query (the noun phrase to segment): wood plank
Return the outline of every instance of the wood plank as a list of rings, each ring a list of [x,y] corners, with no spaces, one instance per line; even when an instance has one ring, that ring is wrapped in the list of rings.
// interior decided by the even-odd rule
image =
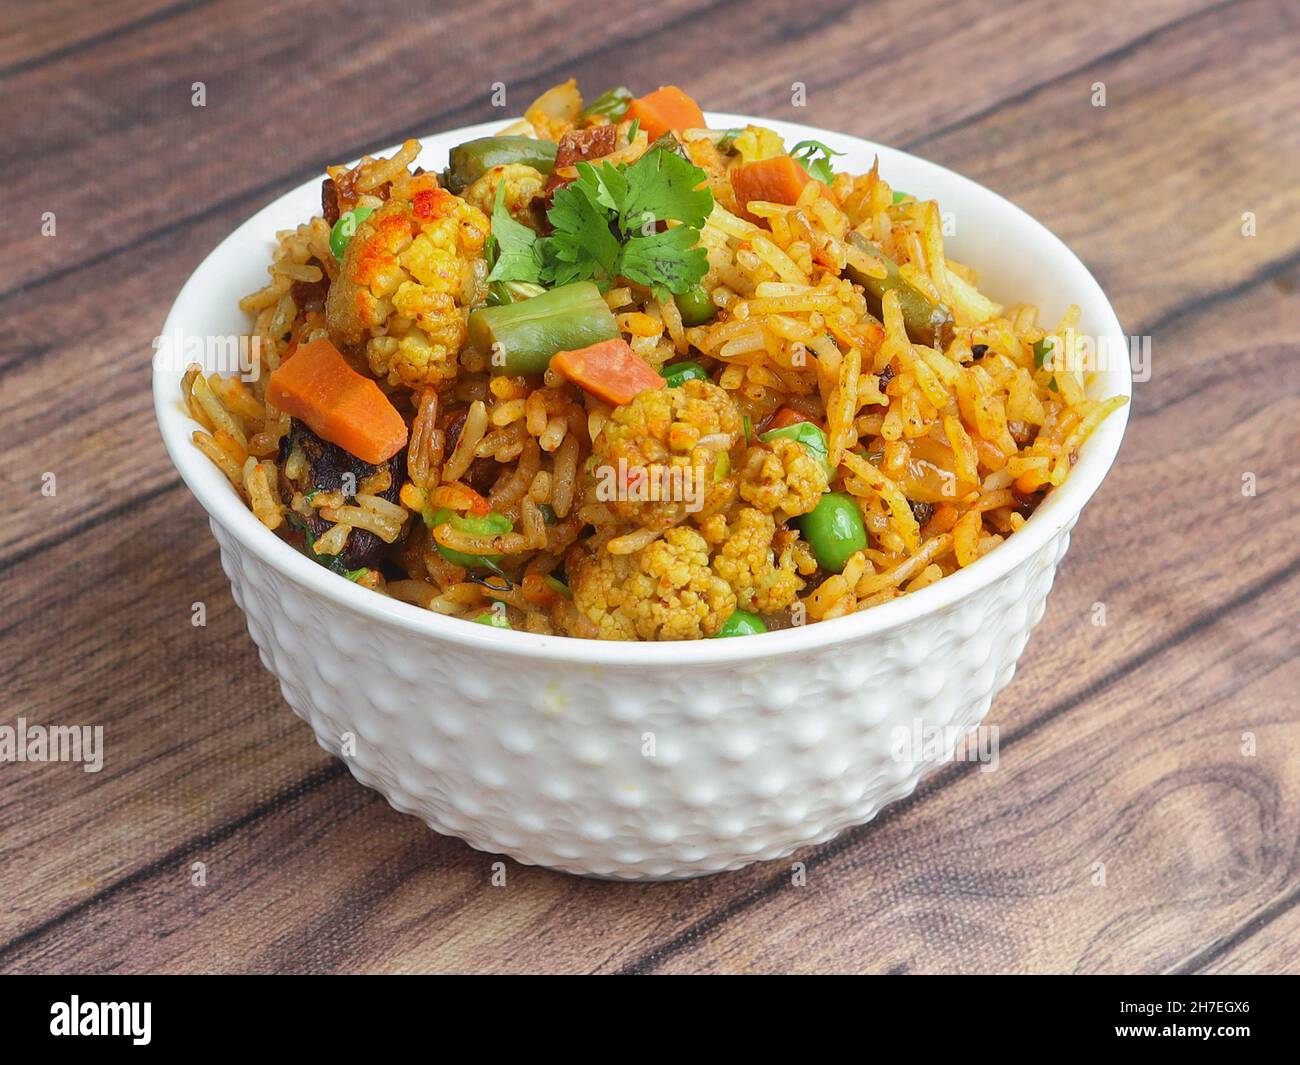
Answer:
[[[173,17],[211,0],[117,0],[110,4],[87,4],[82,0],[42,0],[39,17],[34,17],[30,6],[20,4],[6,5],[0,9],[0,80],[18,72],[68,59],[91,47],[102,46],[125,35]]]
[[[330,762],[282,705],[274,679],[262,668],[217,562],[216,548],[195,504],[179,484],[138,508],[139,519],[107,523],[28,564],[19,577],[5,581],[6,602],[6,722],[103,725],[104,769],[92,775],[73,764],[6,764],[0,810],[5,829],[1,853],[11,902],[0,916],[0,939],[8,938],[147,866],[159,857],[160,839],[200,837],[280,794]],[[207,627],[194,626],[194,603],[205,604]],[[59,811],[60,817],[33,817],[36,810]]]
[[[18,35],[0,13],[0,65],[29,64],[5,82],[0,114],[22,156],[45,162],[19,176],[14,195],[33,218],[53,202],[64,241],[9,227],[0,232],[0,298],[8,327],[0,344],[0,472],[11,519],[0,533],[7,720],[103,723],[110,757],[97,777],[74,766],[6,766],[0,784],[1,971],[801,970],[1294,970],[1300,894],[1292,856],[1298,831],[1295,498],[1297,343],[1290,326],[1300,266],[1299,190],[1282,178],[1300,161],[1300,76],[1285,50],[1296,16],[1279,0],[1123,5],[1032,12],[1004,6],[820,5],[795,11],[756,4],[637,6],[613,37],[557,8],[494,6],[412,25],[384,1],[347,15],[329,5],[220,3],[233,23],[229,49],[213,52],[209,15],[133,0]],[[1094,268],[1130,330],[1154,333],[1155,378],[1138,388],[1131,431],[1115,472],[1081,519],[1046,616],[991,720],[1002,728],[1003,767],[992,775],[949,767],[874,824],[800,856],[813,870],[804,889],[773,865],[675,886],[597,884],[508,863],[508,887],[489,886],[492,858],[433,834],[352,781],[285,708],[233,605],[201,512],[177,481],[158,443],[146,388],[147,347],[181,279],[238,219],[333,156],[414,133],[486,117],[486,86],[428,76],[469,55],[510,86],[511,106],[572,71],[591,89],[614,65],[631,85],[681,80],[714,106],[792,118],[911,146],[1007,194],[1059,232]],[[198,58],[212,95],[203,114],[177,108]],[[748,48],[720,55],[711,36],[689,32],[713,18]],[[275,97],[301,124],[290,139],[257,105]],[[318,43],[347,37],[349,52],[300,41],[306,16]],[[500,55],[500,25],[531,44]],[[808,108],[789,105],[793,79],[807,81]],[[1086,102],[1093,80],[1108,84],[1107,108]],[[208,887],[191,887],[191,862],[207,862]],[[55,499],[38,493],[44,470],[60,478]],[[1256,212],[1258,236],[1239,235],[1243,210]],[[1098,856],[1107,862],[1107,887],[1088,882]],[[207,604],[207,628],[189,624],[194,601]],[[1250,730],[1260,753],[1243,758],[1238,741]],[[1240,494],[1246,472],[1258,476],[1258,496]],[[1091,625],[1094,603],[1106,604],[1108,625]],[[77,46],[107,32],[113,48]]]
[[[61,283],[51,293],[52,300],[21,300],[10,303],[0,355],[0,449],[11,459],[0,467],[0,479],[16,519],[0,529],[0,572],[19,564],[33,550],[178,479],[159,438],[153,414],[149,380],[152,351],[149,341],[161,330],[166,306],[186,275],[229,226],[224,219],[210,219],[192,230],[193,241],[170,246],[162,239],[143,247],[131,270],[95,269]],[[43,474],[55,474],[55,496],[42,495]]]

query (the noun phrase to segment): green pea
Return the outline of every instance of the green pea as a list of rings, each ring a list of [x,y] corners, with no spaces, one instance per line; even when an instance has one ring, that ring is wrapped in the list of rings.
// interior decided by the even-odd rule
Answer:
[[[684,324],[688,326],[699,326],[711,320],[716,316],[717,307],[711,299],[708,292],[699,284],[685,292],[675,295],[674,299]]]
[[[757,614],[738,609],[731,614],[724,623],[714,638],[725,638],[758,634],[768,631],[765,624]]]
[[[660,373],[665,379],[668,387],[672,388],[679,387],[688,380],[710,380],[707,372],[699,363],[692,361],[684,361],[665,366],[660,369]]]
[[[336,260],[342,261],[346,247],[358,226],[372,214],[374,209],[370,207],[359,207],[341,215],[332,228],[330,236],[330,249]]]
[[[497,628],[508,629],[512,628],[508,619],[502,614],[492,611],[488,611],[473,619],[474,623],[486,625]]]
[[[476,536],[493,536],[513,531],[513,523],[506,517],[494,511],[482,516],[462,516],[447,508],[441,508],[437,511],[423,515],[426,524],[429,528],[450,523],[456,530]],[[501,554],[475,555],[437,545],[438,552],[450,562],[468,569],[490,568],[502,558]]]
[[[855,552],[865,549],[868,541],[860,510],[853,498],[846,494],[832,492],[823,495],[815,508],[801,519],[801,529],[819,564],[824,570],[834,573],[842,572],[848,560]]]
[[[812,456],[820,460],[827,474],[828,482],[834,477],[835,470],[829,461],[829,449],[825,434],[819,427],[810,422],[798,422],[790,425],[767,431],[760,436],[761,441],[768,442],[778,438],[792,439],[804,446]]]

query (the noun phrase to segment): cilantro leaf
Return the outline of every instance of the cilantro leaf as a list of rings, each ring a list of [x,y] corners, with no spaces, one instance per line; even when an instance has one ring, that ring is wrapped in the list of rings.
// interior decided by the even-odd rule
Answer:
[[[653,288],[661,297],[664,290],[676,294],[687,292],[708,270],[706,250],[697,246],[699,239],[698,230],[685,226],[678,226],[664,231],[628,239],[623,246],[618,272],[634,282]]]
[[[834,179],[834,174],[831,164],[831,157],[845,154],[834,150],[818,140],[805,140],[799,142],[791,148],[789,154],[814,178],[829,185]]]
[[[656,221],[672,219],[698,230],[704,223],[713,208],[713,197],[707,187],[697,188],[706,178],[703,171],[681,156],[663,149],[646,153],[625,171],[626,193],[618,204],[618,226],[625,236],[635,230],[642,230],[651,218]]]
[[[654,149],[630,166],[577,162],[575,179],[555,191],[547,217],[554,232],[542,238],[510,216],[504,205],[504,187],[498,186],[487,250],[492,297],[504,302],[516,297],[504,286],[561,285],[592,279],[604,290],[620,275],[651,288],[661,297],[688,291],[708,272],[707,254],[699,246],[701,228],[713,208],[713,196],[705,185],[706,174],[684,157],[663,149]]]
[[[586,182],[575,182],[556,191],[548,217],[555,230],[545,245],[545,272],[555,284],[560,285],[591,278],[607,282],[616,275],[621,244],[610,228],[607,212],[592,198],[599,195],[590,177]]]
[[[487,280],[491,282],[502,281],[517,281],[537,283],[541,281],[541,261],[537,247],[537,235],[531,229],[515,220],[504,206],[504,181],[497,185],[496,197],[491,219],[491,231],[489,239],[489,260],[492,264]]]
[[[616,167],[602,165],[598,168],[589,162],[581,161],[576,166],[578,176],[568,187],[580,189],[597,208],[618,212],[618,207],[626,193],[626,181],[621,170]]]

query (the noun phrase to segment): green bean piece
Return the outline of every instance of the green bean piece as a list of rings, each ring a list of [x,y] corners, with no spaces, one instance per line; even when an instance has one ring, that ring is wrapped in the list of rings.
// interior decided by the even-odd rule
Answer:
[[[464,143],[452,149],[449,155],[449,164],[444,173],[444,185],[457,195],[488,171],[497,166],[516,164],[529,166],[543,174],[550,174],[554,166],[557,147],[555,142],[522,136],[500,136],[482,138]]]
[[[1052,351],[1053,346],[1052,337],[1048,336],[1042,338],[1034,343],[1032,347],[1035,365],[1038,370],[1044,368],[1046,360]]]
[[[577,350],[620,335],[615,319],[596,285],[589,281],[579,281],[518,302],[475,309],[468,318],[469,342],[482,352],[491,354],[491,373],[513,375],[544,373],[556,351]]]
[[[887,272],[884,278],[874,277],[849,263],[845,271],[852,281],[863,286],[868,297],[868,303],[873,313],[881,317],[884,293],[892,289],[897,290],[905,327],[912,342],[942,349],[951,341],[953,334],[953,318],[948,308],[932,300],[902,277],[898,265],[891,260],[875,245],[859,234],[850,232],[848,239],[859,249],[882,262]]]
[[[488,304],[494,306],[518,302],[531,298],[546,291],[544,286],[530,282],[510,281],[496,281],[489,284]]]

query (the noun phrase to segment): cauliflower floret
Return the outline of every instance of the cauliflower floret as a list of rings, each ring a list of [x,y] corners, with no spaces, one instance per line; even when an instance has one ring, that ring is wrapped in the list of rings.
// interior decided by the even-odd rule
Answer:
[[[679,387],[648,391],[615,409],[595,440],[589,470],[597,500],[607,504],[624,521],[655,529],[665,529],[681,523],[690,514],[699,513],[709,501],[717,483],[726,478],[730,468],[730,453],[743,431],[743,417],[729,393],[709,381],[691,379]]]
[[[749,447],[740,466],[739,496],[763,512],[785,519],[810,512],[828,488],[828,479],[824,465],[796,440],[778,437],[766,445]]]
[[[399,335],[381,336],[370,340],[365,348],[371,370],[378,376],[386,378],[390,384],[416,388],[424,385],[453,379],[457,373],[456,355],[467,331],[464,319],[453,303],[439,322],[430,314],[422,315],[419,327],[408,328]]]
[[[787,545],[778,560],[772,547],[777,525],[771,516],[753,508],[742,508],[726,529],[725,536],[712,561],[712,569],[734,590],[740,608],[754,612],[771,614],[786,610],[794,601],[805,584],[795,571],[792,546]]]
[[[532,209],[532,200],[543,193],[547,178],[535,169],[524,164],[503,164],[489,169],[462,192],[463,198],[490,217],[495,205],[498,186],[504,185],[504,206],[515,220],[530,226],[537,225]]]
[[[575,608],[594,625],[601,640],[681,640],[714,636],[735,609],[737,599],[728,584],[709,567],[708,545],[701,535],[688,527],[671,528],[663,537],[631,555],[615,555],[603,549],[575,552],[567,568]]]
[[[396,180],[389,200],[359,225],[349,242],[326,302],[327,325],[332,339],[342,348],[364,347],[372,371],[392,384],[413,387],[446,380],[455,375],[455,358],[465,337],[466,308],[481,302],[485,291],[486,266],[482,249],[491,225],[481,210],[438,187],[435,175],[423,174]]]

